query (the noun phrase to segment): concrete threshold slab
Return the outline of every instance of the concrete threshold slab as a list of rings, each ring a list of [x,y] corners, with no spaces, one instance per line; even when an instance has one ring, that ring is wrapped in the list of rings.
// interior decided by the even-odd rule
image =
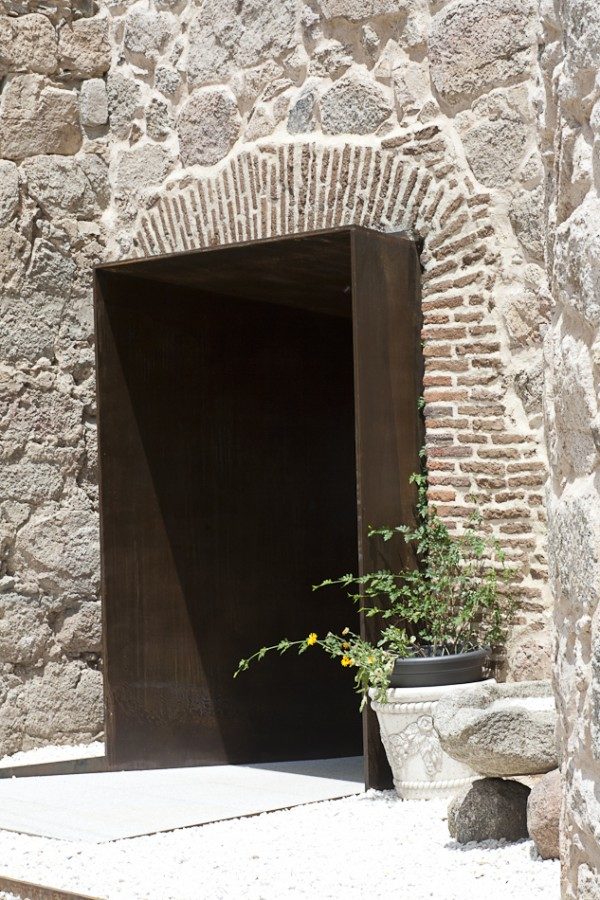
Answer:
[[[362,757],[270,763],[243,766],[220,766],[64,775],[0,780],[0,829],[63,840],[101,843],[193,826],[357,794],[364,790]]]

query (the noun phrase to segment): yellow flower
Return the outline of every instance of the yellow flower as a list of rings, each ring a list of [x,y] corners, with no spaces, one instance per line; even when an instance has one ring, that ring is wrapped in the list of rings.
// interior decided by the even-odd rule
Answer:
[[[353,665],[353,660],[349,657],[345,655],[344,655],[341,660],[341,665],[345,667],[347,667]]]
[[[310,646],[314,645],[317,641],[317,634],[313,632],[311,633],[310,633],[306,641],[308,646]]]
[[[373,656],[369,656],[367,662],[368,660],[368,664],[373,664],[374,662],[374,658]]]
[[[342,644],[342,648],[344,649],[348,649],[350,648],[350,644],[347,642],[343,642]]]

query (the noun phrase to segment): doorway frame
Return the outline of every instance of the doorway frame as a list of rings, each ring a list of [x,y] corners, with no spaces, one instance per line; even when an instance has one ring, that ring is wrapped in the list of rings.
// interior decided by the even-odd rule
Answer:
[[[151,278],[152,267],[166,260],[190,262],[191,257],[201,253],[204,259],[218,261],[218,257],[203,254],[226,254],[228,250],[259,245],[281,251],[284,245],[315,247],[330,236],[347,235],[349,240],[351,283],[350,287],[353,343],[358,543],[359,575],[386,565],[412,567],[416,564],[410,546],[386,545],[384,561],[382,540],[368,538],[369,526],[414,523],[415,489],[408,481],[411,474],[419,470],[423,431],[418,406],[423,384],[422,323],[419,256],[414,241],[403,233],[388,233],[352,226],[263,239],[100,265],[94,269],[94,301],[98,413],[102,607],[106,623],[107,591],[106,550],[110,525],[103,512],[103,430],[111,427],[111,409],[104,403],[102,346],[101,341],[105,284],[104,274],[146,273],[142,277]],[[368,707],[363,713],[363,740],[366,788],[387,789],[393,785],[375,714]],[[103,625],[104,681],[106,713],[107,756],[110,764],[115,738],[111,724],[112,698],[107,632]],[[361,633],[366,639],[377,640],[381,628],[378,620],[361,615]]]

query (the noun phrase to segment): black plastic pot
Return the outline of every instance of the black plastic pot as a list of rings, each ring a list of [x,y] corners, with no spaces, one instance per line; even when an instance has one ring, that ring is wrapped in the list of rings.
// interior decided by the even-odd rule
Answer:
[[[489,651],[484,648],[462,653],[428,657],[401,658],[396,660],[389,684],[391,688],[409,688],[450,685],[481,681],[484,677],[484,667],[489,656]]]

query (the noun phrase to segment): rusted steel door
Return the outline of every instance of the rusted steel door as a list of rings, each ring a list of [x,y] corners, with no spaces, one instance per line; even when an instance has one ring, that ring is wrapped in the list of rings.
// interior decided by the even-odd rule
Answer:
[[[334,590],[313,592],[310,586],[325,578],[377,564],[377,548],[366,540],[366,525],[406,521],[413,513],[407,475],[416,468],[419,439],[417,400],[420,389],[418,272],[415,246],[404,237],[351,228],[105,266],[95,270],[101,490],[101,521],[108,754],[114,767],[233,763],[355,755],[362,750],[361,727],[350,675],[317,651],[267,660],[234,681],[232,675],[239,658],[276,639],[358,625],[356,611]],[[366,720],[367,783],[386,787],[390,778],[374,720]]]

